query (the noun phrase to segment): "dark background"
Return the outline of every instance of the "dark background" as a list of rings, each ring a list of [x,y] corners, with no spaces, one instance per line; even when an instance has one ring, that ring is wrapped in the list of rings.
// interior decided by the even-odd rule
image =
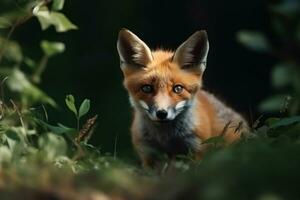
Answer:
[[[146,1],[136,0],[84,1],[67,1],[63,12],[78,26],[80,30],[57,34],[52,27],[48,31],[42,32],[36,19],[31,20],[28,24],[18,28],[13,37],[21,42],[25,54],[37,59],[43,54],[39,48],[40,39],[46,39],[52,41],[61,41],[66,44],[67,50],[64,54],[57,56],[50,60],[49,65],[43,76],[41,87],[61,106],[59,110],[48,108],[51,121],[64,123],[70,126],[75,124],[71,114],[67,110],[64,100],[66,94],[74,94],[78,103],[85,98],[91,99],[92,105],[90,116],[99,114],[98,127],[91,141],[95,146],[100,146],[103,152],[113,152],[116,135],[118,136],[117,149],[117,154],[123,156],[132,155],[129,132],[131,113],[126,92],[122,85],[122,74],[119,68],[119,60],[116,48],[117,35],[120,28],[125,27],[134,32],[152,48],[162,47],[174,49],[196,30],[203,29],[208,31],[210,46],[207,69],[204,78],[205,88],[220,97],[231,106],[242,113],[251,121],[258,117],[257,107],[258,103],[270,94],[269,72],[274,62],[274,58],[248,50],[237,42],[236,35],[239,30],[247,29],[252,30],[261,30],[267,33],[270,25],[266,1],[260,0],[245,1],[235,0],[228,1],[222,0],[196,0],[176,1],[156,0]]]

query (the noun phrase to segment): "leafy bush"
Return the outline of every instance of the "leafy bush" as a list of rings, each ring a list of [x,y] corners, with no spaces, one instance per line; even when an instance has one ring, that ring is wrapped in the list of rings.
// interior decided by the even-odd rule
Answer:
[[[274,67],[271,75],[272,85],[278,90],[279,94],[271,97],[260,104],[260,110],[264,112],[276,112],[287,113],[290,115],[296,115],[300,113],[300,81],[300,62],[299,58],[300,42],[300,2],[292,0],[283,0],[278,3],[269,6],[270,15],[270,19],[272,26],[272,31],[268,37],[263,33],[258,31],[246,30],[240,31],[237,36],[239,41],[248,48],[261,53],[267,53],[273,56],[278,62]]]
[[[64,15],[60,12],[64,5],[64,0],[55,0],[51,1],[43,0],[37,0],[33,1],[22,1],[18,8],[19,8],[20,12],[16,12],[16,10],[7,11],[0,19],[0,27],[2,30],[0,36],[0,71],[2,94],[2,102],[5,103],[3,86],[7,86],[11,95],[15,101],[18,101],[19,107],[25,110],[38,103],[49,104],[54,107],[56,106],[55,101],[37,86],[41,80],[41,76],[47,65],[48,59],[58,54],[63,53],[65,49],[65,45],[60,42],[52,42],[45,40],[41,41],[41,48],[44,54],[39,62],[28,57],[22,52],[22,48],[17,41],[12,41],[11,36],[17,28],[33,18],[37,18],[40,23],[43,31],[53,25],[57,32],[64,32],[78,28]],[[24,71],[31,71],[27,73]]]

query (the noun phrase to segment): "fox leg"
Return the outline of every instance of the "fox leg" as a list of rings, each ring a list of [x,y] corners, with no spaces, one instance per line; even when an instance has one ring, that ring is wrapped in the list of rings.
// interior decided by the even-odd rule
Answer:
[[[157,152],[151,147],[144,143],[145,144],[140,144],[137,146],[135,146],[135,148],[142,162],[142,166],[145,168],[156,168],[159,162],[159,160]]]
[[[132,132],[132,142],[136,151],[137,152],[140,159],[144,168],[154,168],[158,161],[157,154],[157,153],[153,147],[144,140],[138,132]]]

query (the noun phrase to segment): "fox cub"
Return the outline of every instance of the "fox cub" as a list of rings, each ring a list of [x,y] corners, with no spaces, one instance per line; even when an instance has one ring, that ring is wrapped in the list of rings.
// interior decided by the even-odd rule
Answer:
[[[132,141],[145,167],[152,167],[156,164],[159,153],[165,153],[171,158],[179,154],[193,153],[196,159],[201,159],[205,150],[206,146],[203,142],[208,139],[222,134],[227,144],[231,143],[239,138],[241,132],[247,131],[247,123],[240,115],[230,108],[225,105],[211,94],[201,89],[203,73],[206,67],[206,63],[209,47],[208,37],[206,31],[197,31],[178,47],[175,51],[157,50],[153,51],[140,39],[134,34],[126,29],[122,29],[119,33],[117,47],[120,59],[120,66],[124,76],[124,86],[128,90],[130,102],[133,108],[133,121],[131,129],[132,135]]]

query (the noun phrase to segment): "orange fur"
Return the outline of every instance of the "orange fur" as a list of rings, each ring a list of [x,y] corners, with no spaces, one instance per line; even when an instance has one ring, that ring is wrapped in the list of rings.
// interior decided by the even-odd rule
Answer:
[[[132,101],[137,102],[142,101],[149,105],[164,101],[168,102],[168,105],[175,107],[179,102],[194,99],[194,103],[192,109],[192,116],[193,132],[202,142],[214,136],[223,135],[226,142],[229,144],[239,139],[240,133],[247,130],[247,124],[243,118],[233,110],[222,103],[212,95],[206,92],[201,89],[203,71],[191,70],[183,70],[181,64],[173,60],[174,52],[162,50],[151,51],[152,56],[151,61],[146,63],[144,67],[137,69],[133,67],[127,67],[127,63],[122,69],[124,76],[124,85],[130,95]],[[131,129],[132,135],[132,141],[143,162],[143,166],[151,166],[154,161],[152,155],[147,152],[141,132],[141,124],[147,123],[144,119],[142,112],[138,109],[134,109],[134,116]],[[153,93],[148,94],[141,91],[141,87],[146,84],[152,85],[154,89]],[[202,147],[195,152],[195,158],[201,159],[207,146],[202,144]],[[173,86],[179,84],[183,86],[183,91],[178,94],[173,91]],[[243,123],[240,129],[237,127]]]

